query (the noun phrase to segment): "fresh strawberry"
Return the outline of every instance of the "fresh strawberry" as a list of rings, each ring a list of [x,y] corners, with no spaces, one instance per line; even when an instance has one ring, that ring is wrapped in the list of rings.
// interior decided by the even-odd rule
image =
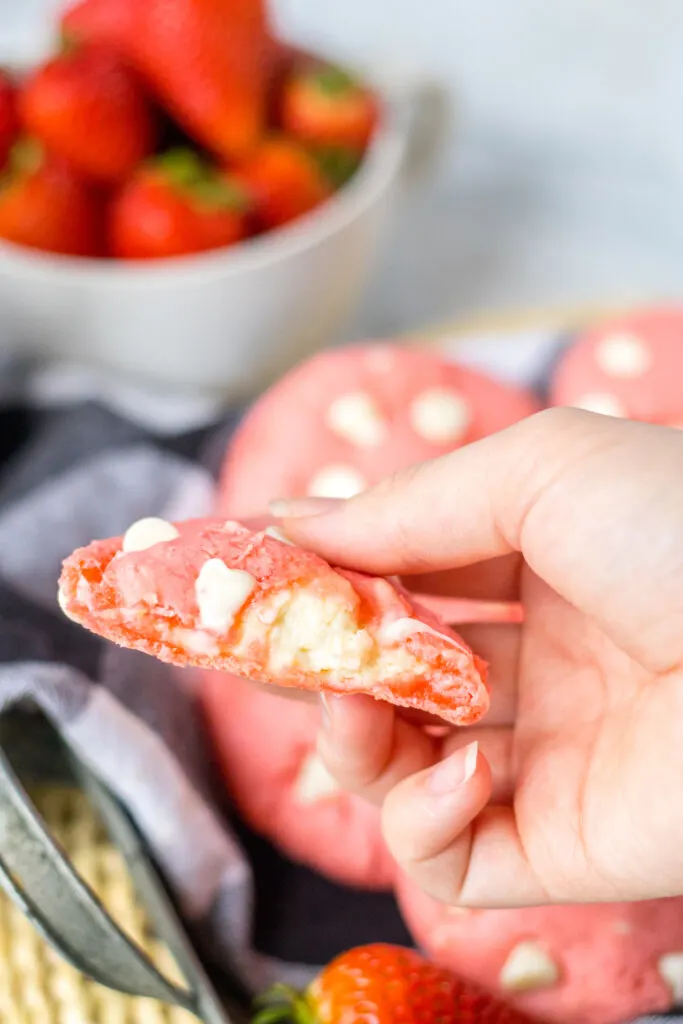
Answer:
[[[111,254],[124,259],[152,259],[183,255],[232,245],[248,235],[248,200],[241,187],[210,167],[190,150],[178,150],[170,152],[142,167],[114,202],[110,211],[109,240]]]
[[[83,43],[102,43],[123,54],[127,53],[132,32],[133,0],[80,0],[66,9],[61,18],[60,23],[62,35],[68,41]]]
[[[18,119],[16,107],[16,89],[7,75],[0,70],[0,169],[5,165],[11,148],[16,138],[18,131]]]
[[[356,1024],[371,1021],[375,1024],[528,1024],[528,1019],[442,968],[431,963],[412,950],[384,944],[375,944],[357,948],[339,956],[319,974],[303,994],[278,985],[262,1002],[263,1008],[256,1016],[253,1024],[271,1024],[288,1019],[297,1024]]]
[[[131,56],[165,107],[197,141],[225,159],[241,158],[254,147],[263,131],[266,115],[268,86],[274,52],[268,26],[264,0],[145,0],[135,5],[134,29]]]
[[[268,89],[268,124],[276,124],[280,116],[281,97],[287,83],[296,69],[306,65],[310,65],[316,60],[313,55],[297,46],[279,39],[273,39],[272,44],[270,67],[270,77]]]
[[[87,185],[77,178],[62,160],[44,155],[38,143],[22,141],[16,144],[10,155],[10,169],[0,181],[0,238],[26,247],[75,256],[96,256],[102,254],[102,221],[100,204]]]
[[[255,216],[261,228],[266,230],[279,227],[310,211],[328,198],[332,191],[315,159],[305,148],[295,141],[284,138],[273,138],[263,142],[248,160],[237,167],[236,176],[243,184],[253,201]]]
[[[293,72],[283,89],[281,104],[281,122],[285,131],[309,143],[348,147],[362,151],[370,140],[378,119],[378,104],[372,92],[343,70],[329,65],[318,66],[310,65]]]
[[[39,68],[26,84],[20,98],[20,113],[27,132],[39,139],[53,152],[64,157],[82,174],[104,183],[116,183],[125,179],[145,157],[153,151],[155,140],[155,122],[149,103],[136,77],[115,53],[103,46],[93,45],[75,49],[53,59]]]

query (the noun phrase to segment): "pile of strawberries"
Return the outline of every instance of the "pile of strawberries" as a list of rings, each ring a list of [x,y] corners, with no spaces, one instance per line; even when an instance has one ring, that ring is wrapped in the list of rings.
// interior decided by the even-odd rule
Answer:
[[[277,229],[312,210],[347,182],[359,166],[378,122],[379,107],[372,90],[344,70],[284,45],[274,35],[264,0],[80,0],[61,16],[59,52],[18,83],[0,70],[0,237],[23,246],[64,254],[132,260],[170,257],[233,245],[249,236]]]

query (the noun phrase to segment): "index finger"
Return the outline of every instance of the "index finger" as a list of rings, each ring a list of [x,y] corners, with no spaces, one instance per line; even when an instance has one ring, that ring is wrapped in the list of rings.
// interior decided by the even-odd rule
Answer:
[[[520,552],[533,572],[566,600],[596,620],[617,646],[652,671],[669,671],[683,659],[683,642],[679,627],[683,606],[680,578],[683,573],[683,478],[680,473],[683,439],[679,431],[568,409],[551,409],[432,462],[420,464],[319,515],[297,514],[296,502],[280,509],[285,530],[294,541],[317,551],[330,562],[382,575],[426,574],[473,565]]]

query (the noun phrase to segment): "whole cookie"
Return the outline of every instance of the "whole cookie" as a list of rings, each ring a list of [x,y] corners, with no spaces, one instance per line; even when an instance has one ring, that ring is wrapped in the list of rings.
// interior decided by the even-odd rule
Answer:
[[[207,672],[201,674],[198,693],[216,758],[230,794],[243,819],[257,831],[268,836],[294,859],[340,882],[361,888],[390,889],[396,868],[381,835],[380,809],[341,789],[325,769],[315,750],[321,712],[319,705],[289,700],[259,689],[238,678]]]
[[[438,962],[498,994],[532,1016],[562,1024],[621,1024],[647,1013],[661,1012],[683,1002],[683,897],[627,904],[617,903],[494,910],[465,910],[444,906],[422,892],[403,875],[396,883],[401,909],[416,941]]]
[[[233,438],[222,472],[219,502],[221,512],[238,517],[262,513],[272,498],[301,496],[350,497],[391,473],[500,430],[536,411],[539,405],[529,392],[500,383],[481,373],[441,359],[435,354],[388,344],[365,344],[322,353],[291,371],[253,406]]]
[[[683,427],[683,309],[643,309],[595,326],[584,333],[570,346],[556,368],[550,391],[550,404],[577,407],[609,415],[676,427]]]

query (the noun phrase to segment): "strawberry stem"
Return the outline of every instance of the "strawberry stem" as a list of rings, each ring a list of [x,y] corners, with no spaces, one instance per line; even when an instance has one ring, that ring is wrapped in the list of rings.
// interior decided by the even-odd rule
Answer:
[[[12,147],[9,157],[8,166],[11,173],[19,175],[26,174],[32,174],[38,171],[44,162],[44,150],[42,145],[37,139],[25,137],[16,142]]]
[[[177,148],[166,152],[155,160],[155,166],[160,169],[167,181],[202,206],[214,210],[223,209],[238,212],[246,212],[249,206],[246,192],[235,182],[222,175],[211,165],[198,154],[187,148]]]
[[[345,69],[330,65],[315,72],[312,77],[315,84],[320,91],[326,95],[331,96],[343,95],[358,88],[356,81]]]
[[[157,158],[155,162],[156,166],[160,168],[170,183],[181,187],[191,185],[201,180],[206,174],[207,166],[197,153],[187,148],[177,148],[168,151]]]
[[[318,1024],[316,1015],[305,995],[286,985],[279,984],[274,986],[262,996],[255,1000],[255,1006],[261,1007],[252,1019],[252,1024],[277,1024],[288,1021],[292,1024]]]
[[[78,52],[82,47],[82,41],[80,36],[75,32],[67,28],[63,28],[59,33],[57,45],[57,52],[59,56],[70,56]]]
[[[246,212],[249,206],[246,193],[237,184],[220,178],[216,176],[195,183],[188,188],[196,201],[210,208],[232,209],[236,212]]]
[[[349,147],[335,146],[319,147],[313,152],[322,173],[336,190],[340,188],[350,180],[359,168],[362,158],[362,153],[358,150]]]

